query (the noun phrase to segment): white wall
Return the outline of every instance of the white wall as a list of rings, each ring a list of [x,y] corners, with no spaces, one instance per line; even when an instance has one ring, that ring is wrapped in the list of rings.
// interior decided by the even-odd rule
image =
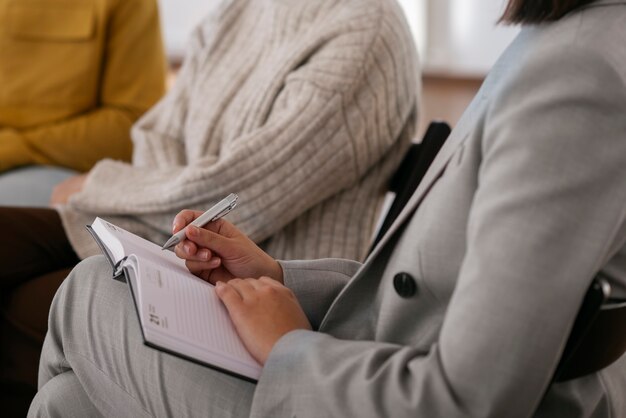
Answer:
[[[424,65],[425,52],[427,48],[428,38],[427,12],[428,8],[428,0],[398,0],[405,13],[419,52],[422,63]]]
[[[173,60],[180,60],[184,54],[187,39],[191,31],[210,10],[218,3],[217,0],[158,0],[164,40],[168,57]]]
[[[496,22],[504,7],[505,0],[398,0],[404,9],[419,50],[425,72],[437,74],[467,77],[484,76],[501,52],[517,33],[517,29],[503,26],[496,26]],[[195,25],[217,4],[218,0],[158,0],[161,8],[161,17],[167,51],[170,58],[179,59],[184,53],[187,37]]]
[[[486,74],[500,54],[518,33],[518,28],[496,24],[504,9],[506,0],[433,0],[428,3],[427,18],[429,24],[427,48],[425,52],[425,71],[431,73],[466,76],[482,76]]]

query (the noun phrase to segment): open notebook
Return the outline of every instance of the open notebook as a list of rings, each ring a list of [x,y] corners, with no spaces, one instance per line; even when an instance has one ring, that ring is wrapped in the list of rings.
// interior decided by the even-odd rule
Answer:
[[[138,315],[145,343],[150,346],[252,381],[258,380],[262,366],[254,360],[242,343],[226,310],[214,291],[214,286],[192,275],[187,269],[183,261],[170,251],[163,251],[159,246],[97,217],[88,229],[114,268],[114,277],[129,284]]]

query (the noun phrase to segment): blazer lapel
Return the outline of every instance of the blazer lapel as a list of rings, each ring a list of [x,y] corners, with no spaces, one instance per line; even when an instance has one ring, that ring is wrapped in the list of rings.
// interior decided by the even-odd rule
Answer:
[[[319,327],[321,329],[328,325],[328,320],[337,308],[345,294],[369,271],[373,268],[383,269],[387,258],[381,254],[387,247],[395,242],[391,238],[403,228],[443,171],[450,160],[455,151],[469,135],[466,131],[460,139],[458,134],[453,136],[454,132],[441,149],[408,202],[397,218],[383,237],[370,254],[361,267],[335,299],[329,308]]]
[[[444,170],[449,161],[456,150],[470,134],[466,132],[460,140],[458,134],[453,138],[449,138],[444,144],[421,181],[416,190],[387,232],[382,238],[378,245],[374,248],[372,252],[365,262],[366,264],[371,260],[375,259],[391,238],[408,220],[430,190],[433,185]]]
[[[483,85],[457,125],[453,130],[435,158],[414,193],[389,229],[365,261],[362,270],[375,259],[389,242],[391,237],[400,229],[402,228],[426,196],[449,162],[455,152],[470,135],[474,128],[477,117],[481,112],[486,102],[485,85]]]
[[[386,258],[380,254],[395,241],[390,239],[403,228],[426,196],[442,173],[456,151],[470,135],[477,110],[475,105],[470,107],[441,149],[408,202],[397,218],[354,276],[342,290],[331,305],[320,325],[320,330],[327,324],[327,320],[345,294],[357,282],[373,267],[382,268],[386,262]],[[479,103],[483,100],[478,99]]]

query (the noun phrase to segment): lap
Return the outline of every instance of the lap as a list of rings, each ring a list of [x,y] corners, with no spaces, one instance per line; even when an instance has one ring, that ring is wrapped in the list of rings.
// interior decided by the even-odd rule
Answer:
[[[56,376],[46,385],[45,389],[38,392],[30,407],[28,414],[29,417],[64,418],[71,418],[98,417],[102,416],[94,407],[89,400],[80,383],[73,372],[69,371]]]
[[[40,386],[66,368],[71,368],[93,403],[104,415],[114,416],[133,411],[138,415],[169,416],[248,416],[255,385],[250,383],[145,346],[127,285],[111,279],[111,270],[104,257],[93,257],[79,264],[58,292],[51,310],[50,331],[46,339],[40,372]]]
[[[52,190],[59,183],[68,178],[77,174],[75,171],[59,167],[43,166],[29,166],[19,168],[0,174],[0,206],[48,207]]]

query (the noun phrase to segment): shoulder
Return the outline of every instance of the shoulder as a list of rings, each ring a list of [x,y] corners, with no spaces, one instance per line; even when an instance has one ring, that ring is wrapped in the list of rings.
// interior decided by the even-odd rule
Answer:
[[[618,24],[626,15],[626,6],[590,7],[574,13],[555,23],[526,27],[498,61],[486,81],[481,94],[486,98],[482,136],[484,153],[497,151],[502,146],[523,146],[526,151],[534,147],[546,156],[558,160],[565,150],[578,155],[570,160],[580,164],[593,154],[598,155],[608,149],[626,153],[626,144],[623,134],[626,130],[626,59],[622,43],[614,43],[613,38],[625,39],[626,26]],[[608,157],[604,154],[598,161]]]
[[[589,56],[589,60],[599,60],[605,65],[613,67],[623,78],[626,73],[626,55],[624,51],[624,45],[626,41],[626,1],[620,1],[600,0],[569,14],[560,21],[555,23],[537,27],[538,41],[536,47],[538,55],[547,56],[554,54],[566,57],[570,54],[576,56]]]
[[[394,37],[405,42],[412,42],[412,36],[403,10],[396,0],[346,0],[342,1],[329,1],[329,6],[323,9],[322,19],[324,23],[321,27],[337,33],[362,33],[373,38],[386,38],[390,40]]]
[[[626,40],[626,3],[619,3],[610,7],[588,7],[567,16],[558,22],[524,27],[518,37],[504,53],[495,65],[485,82],[482,93],[489,98],[488,114],[501,114],[506,111],[508,115],[514,115],[514,111],[534,111],[538,109],[563,112],[571,111],[578,115],[583,108],[585,114],[596,113],[591,110],[603,108],[611,111],[624,110],[626,103],[626,56],[623,45]],[[561,109],[555,109],[555,104],[561,104]]]
[[[497,85],[496,93],[508,94],[517,90],[524,94],[538,90],[538,86],[547,84],[554,87],[571,88],[577,82],[593,83],[594,94],[604,90],[612,94],[619,93],[626,94],[626,55],[623,46],[626,41],[626,2],[611,3],[607,1],[600,1],[597,5],[584,8],[569,15],[557,22],[533,26],[524,27],[518,37],[507,50],[496,64],[493,71],[495,80],[492,84]]]
[[[336,73],[339,68],[344,77],[335,79],[339,82],[332,82],[330,78],[324,76],[324,82],[317,83],[351,98],[358,91],[365,95],[370,94],[372,89],[376,91],[375,95],[384,94],[395,95],[396,99],[401,103],[400,107],[413,107],[419,88],[419,60],[411,32],[403,11],[396,0],[319,0],[330,5],[324,10],[320,25],[316,25],[309,39],[313,53],[309,62],[311,71],[318,68],[321,75]]]
[[[303,28],[303,34],[317,55],[326,58],[336,58],[349,61],[353,69],[361,69],[353,74],[358,77],[362,76],[375,77],[377,72],[386,71],[383,67],[392,66],[409,82],[419,74],[417,52],[409,26],[402,9],[396,0],[320,0],[321,7],[317,12],[317,16],[311,22],[311,28]],[[415,86],[405,86],[409,89]]]
[[[592,56],[601,59],[620,73],[622,80],[626,79],[626,44],[626,1],[608,1],[599,1],[580,11],[578,15],[572,16],[571,30],[574,34],[573,44],[584,51],[593,51]]]
[[[395,27],[397,32],[401,32],[408,27],[403,11],[396,0],[293,0],[285,1],[263,0],[220,0],[215,2],[211,12],[203,19],[198,28],[200,32],[213,32],[216,27],[236,27],[238,23],[250,25],[284,25],[286,20],[291,22],[287,30],[298,37],[305,36],[330,36],[348,32],[373,33],[379,32],[382,24]],[[258,30],[271,30],[271,27],[258,28]]]
[[[211,2],[211,8],[195,27],[190,35],[187,48],[188,48],[190,55],[207,47],[210,43],[224,33],[238,26],[237,22],[244,13],[246,9],[250,7],[249,4],[254,2],[248,0],[216,0]]]

